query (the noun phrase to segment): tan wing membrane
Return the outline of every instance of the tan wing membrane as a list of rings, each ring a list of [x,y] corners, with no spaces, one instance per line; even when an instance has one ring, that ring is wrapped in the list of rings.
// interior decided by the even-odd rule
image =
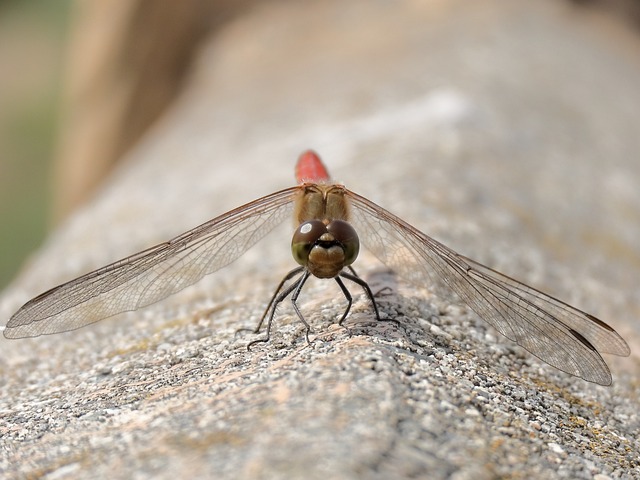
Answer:
[[[4,330],[4,337],[9,338],[31,337],[73,330],[126,311],[134,310],[154,303],[196,282],[206,275],[214,272],[234,261],[276,226],[291,216],[293,209],[293,199],[298,187],[292,187],[258,199],[211,220],[173,239],[123,259],[54,288],[29,301],[11,317]]]
[[[599,352],[623,356],[630,355],[629,347],[616,331],[604,322],[559,300],[459,254],[416,229],[396,216],[363,197],[349,191],[347,195],[351,202],[353,223],[363,245],[389,267],[419,287],[431,288],[445,285],[482,318],[504,335],[543,361],[567,373],[601,385],[611,385],[611,373]]]

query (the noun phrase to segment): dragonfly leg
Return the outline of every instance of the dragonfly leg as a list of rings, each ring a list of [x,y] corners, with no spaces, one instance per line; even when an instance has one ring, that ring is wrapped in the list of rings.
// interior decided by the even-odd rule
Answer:
[[[266,337],[262,339],[258,339],[251,342],[246,346],[249,351],[250,347],[256,343],[263,343],[268,341],[270,337],[270,330],[277,307],[292,291],[298,287],[299,283],[304,283],[308,277],[308,274],[295,282],[282,291],[282,289],[286,282],[303,271],[304,267],[298,267],[287,274],[279,284],[271,298],[258,324],[255,329],[241,329],[237,331],[250,331],[254,333],[259,333],[261,327],[264,322],[265,318],[269,317],[266,330]]]
[[[311,346],[311,342],[309,338],[309,334],[311,330],[310,326],[302,314],[297,304],[297,299],[301,291],[303,286],[309,277],[311,273],[306,269],[303,274],[296,284],[294,284],[295,289],[292,295],[291,300],[294,309],[299,318],[305,326],[305,335],[307,343]],[[270,326],[271,320],[270,318],[269,324]]]
[[[388,286],[384,286],[378,290],[374,293],[373,294],[374,297],[380,297],[384,296],[393,295],[393,290],[392,288]]]
[[[351,308],[353,302],[352,300],[352,296],[340,278],[338,276],[333,279],[337,282],[343,293],[348,302],[348,304],[343,314],[338,323],[338,325],[348,330],[343,324],[343,323],[347,316]]]
[[[392,288],[388,286],[384,286],[377,291],[371,296],[375,297],[384,296],[393,294],[393,290]],[[351,274],[355,276],[356,277],[360,278],[352,266],[348,266],[349,271],[350,270]]]
[[[303,267],[299,267],[287,273],[287,274],[282,280],[274,292],[260,320],[255,328],[241,328],[236,331],[236,335],[241,332],[249,332],[257,334],[260,330],[263,323],[275,302],[276,303],[280,303],[275,301],[280,291],[283,287],[286,282],[296,275],[300,273],[303,269]]]
[[[375,299],[371,290],[367,282],[360,278],[355,272],[352,267],[348,267],[352,273],[342,272],[341,271],[339,275],[346,278],[362,287],[372,304],[375,314],[377,320],[381,320]],[[344,318],[340,321],[344,320]]]
[[[264,311],[263,315],[258,324],[253,331],[254,333],[258,333],[266,317],[272,306],[273,308],[271,315],[272,319],[274,314],[278,303],[282,302],[286,297],[293,289],[288,289],[287,293],[282,296],[278,299],[278,294],[283,287],[286,282],[303,271],[305,267],[298,267],[288,272],[277,287],[268,304]]]
[[[392,322],[399,326],[400,324],[396,319],[381,318],[380,316],[375,297],[370,288],[367,282],[362,279],[358,276],[353,268],[349,266],[350,273],[342,271],[339,275],[346,278],[362,287],[369,299],[373,307],[376,318],[379,321],[387,321]],[[344,315],[340,322],[341,323],[344,319]]]

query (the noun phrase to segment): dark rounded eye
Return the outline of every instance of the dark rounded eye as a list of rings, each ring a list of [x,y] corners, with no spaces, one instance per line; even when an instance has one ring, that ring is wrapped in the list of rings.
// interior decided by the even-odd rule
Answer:
[[[319,220],[311,220],[301,224],[296,230],[292,239],[292,254],[297,263],[303,266],[307,265],[310,251],[318,239],[327,232],[327,228],[323,222]]]
[[[359,251],[359,239],[355,230],[348,222],[340,220],[333,220],[326,227],[327,231],[332,234],[335,239],[335,241],[342,245],[344,252],[345,260],[344,265],[346,266],[352,264],[357,258]]]

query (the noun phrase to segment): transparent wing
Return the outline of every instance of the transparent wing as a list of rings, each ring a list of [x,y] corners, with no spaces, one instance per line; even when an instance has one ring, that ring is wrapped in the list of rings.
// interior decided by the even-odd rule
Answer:
[[[352,210],[352,221],[364,245],[385,264],[416,285],[428,288],[444,284],[481,317],[504,335],[543,361],[565,372],[602,385],[611,385],[611,374],[599,352],[625,356],[630,353],[629,347],[616,331],[600,320],[565,303],[457,253],[421,232],[394,215],[363,197],[347,190]]]
[[[206,275],[216,271],[232,262],[291,214],[293,209],[293,197],[299,187],[291,187],[256,200],[222,215],[167,242],[155,246],[58,286],[29,301],[14,314],[5,327],[4,336],[8,338],[24,338],[73,330],[119,313],[137,309],[154,303],[194,283]]]

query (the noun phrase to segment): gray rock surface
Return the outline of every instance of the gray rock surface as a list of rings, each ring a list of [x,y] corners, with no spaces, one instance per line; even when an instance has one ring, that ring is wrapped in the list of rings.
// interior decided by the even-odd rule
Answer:
[[[42,290],[167,238],[252,199],[293,184],[291,171],[298,152],[310,146],[321,153],[335,178],[461,252],[604,318],[626,338],[633,352],[629,358],[607,358],[615,378],[612,388],[596,386],[554,370],[503,338],[466,308],[403,282],[365,253],[355,266],[375,290],[391,286],[391,294],[380,298],[380,308],[402,324],[371,324],[371,309],[358,289],[347,332],[335,325],[345,303],[333,282],[310,281],[300,303],[313,327],[315,342],[309,347],[289,305],[280,308],[271,341],[246,352],[251,335],[234,335],[237,328],[254,326],[279,278],[294,265],[289,253],[290,225],[284,225],[231,266],[155,306],[66,334],[16,341],[0,340],[0,468],[3,478],[505,478],[640,478],[639,368],[640,176],[640,69],[638,36],[603,17],[557,2],[366,2],[270,3],[233,22],[204,48],[186,93],[91,203],[58,230],[0,299],[2,319]]]

